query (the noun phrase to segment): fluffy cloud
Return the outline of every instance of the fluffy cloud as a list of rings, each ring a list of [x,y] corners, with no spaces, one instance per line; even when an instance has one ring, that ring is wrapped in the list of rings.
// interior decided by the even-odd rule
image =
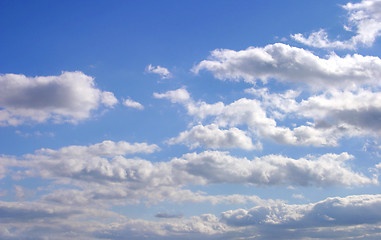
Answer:
[[[123,105],[125,105],[127,107],[134,108],[139,110],[143,110],[144,108],[144,106],[138,102],[134,101],[130,99],[127,99],[123,101]]]
[[[164,79],[171,78],[172,76],[168,69],[160,66],[152,66],[151,64],[146,67],[146,72],[148,73],[152,73],[160,75],[162,79]]]
[[[38,202],[17,203],[13,202],[0,202],[0,219],[3,223],[0,232],[1,239],[23,239],[23,236],[45,236],[51,232],[57,233],[57,239],[64,239],[69,236],[79,239],[95,239],[99,238],[122,239],[127,235],[131,239],[142,239],[142,234],[149,239],[187,239],[191,238],[214,239],[230,239],[235,236],[251,236],[255,233],[264,238],[273,236],[274,228],[286,234],[292,239],[297,239],[293,233],[303,234],[303,229],[319,228],[324,227],[329,234],[336,231],[335,226],[344,227],[379,223],[381,217],[376,210],[381,206],[380,195],[362,195],[343,198],[330,198],[314,204],[298,205],[289,205],[281,201],[265,200],[258,197],[234,194],[230,195],[208,195],[204,193],[191,191],[183,188],[188,185],[206,184],[245,183],[263,186],[286,185],[317,186],[322,187],[338,185],[366,185],[378,182],[356,172],[349,167],[352,156],[346,153],[338,154],[327,154],[316,157],[308,156],[304,158],[294,159],[278,155],[269,155],[252,159],[233,157],[226,152],[212,151],[184,154],[182,157],[163,162],[152,162],[137,158],[127,158],[123,155],[142,153],[151,153],[158,150],[157,146],[144,143],[134,143],[105,141],[91,146],[69,146],[57,150],[43,149],[19,158],[2,156],[0,160],[5,168],[10,170],[9,174],[13,174],[12,165],[24,171],[24,177],[39,175],[44,178],[57,180],[59,184],[66,184],[67,187],[55,190],[42,196]],[[164,200],[181,203],[186,202],[198,203],[207,201],[213,204],[226,203],[256,204],[251,210],[240,209],[223,212],[220,217],[211,214],[179,219],[181,215],[157,214],[160,222],[153,222],[141,220],[130,220],[109,211],[100,209],[106,209],[115,204],[137,203],[143,199],[147,199],[149,204]],[[119,220],[107,225],[98,221],[106,218]],[[80,219],[94,219],[85,223]],[[76,189],[69,189],[70,185]]]
[[[335,88],[350,88],[355,89],[362,85],[380,85],[378,80],[381,76],[381,61],[378,57],[364,56],[356,54],[342,57],[332,54],[326,58],[321,58],[304,49],[293,47],[281,43],[277,43],[263,48],[257,48],[251,47],[245,50],[237,51],[225,49],[219,49],[212,51],[210,59],[201,62],[192,69],[196,73],[204,69],[209,71],[217,78],[223,80],[228,79],[235,80],[244,79],[246,82],[253,83],[258,79],[264,82],[271,78],[282,81],[306,84],[316,89]]]
[[[6,223],[17,222],[21,222],[46,219],[59,218],[67,218],[68,216],[78,214],[83,212],[77,209],[71,209],[67,207],[49,205],[40,203],[20,202],[6,202],[0,201],[0,222]]]
[[[296,185],[307,186],[311,185],[320,186],[343,185],[359,185],[376,183],[377,181],[368,178],[361,174],[353,172],[345,162],[354,157],[346,153],[338,155],[334,154],[326,154],[316,158],[310,158],[293,159],[277,155],[270,155],[250,160],[243,158],[232,157],[225,152],[211,151],[207,151],[199,154],[195,153],[186,154],[181,158],[172,160],[173,168],[183,171],[184,176],[189,175],[200,178],[198,181],[206,183],[248,183],[258,185]]]
[[[236,128],[232,128],[225,130],[220,130],[216,124],[212,124],[207,126],[199,125],[195,126],[189,131],[182,132],[178,137],[170,139],[169,142],[171,144],[183,143],[192,148],[203,146],[203,147],[215,149],[219,149],[240,148],[245,150],[249,150],[260,149],[262,145],[254,145],[250,137],[246,135],[246,133]]]
[[[307,126],[303,126],[294,129],[294,132],[301,131],[305,131],[308,135],[308,131],[316,132],[315,136],[321,136],[322,140],[324,138],[333,145],[336,145],[337,140],[345,136],[361,136],[365,135],[376,136],[379,132],[380,126],[379,121],[381,114],[381,94],[370,90],[360,89],[356,91],[343,91],[331,90],[318,95],[311,96],[298,102],[294,97],[296,96],[293,91],[284,94],[270,93],[265,89],[250,89],[246,91],[251,93],[260,98],[263,105],[269,111],[271,115],[285,117],[285,115],[305,118],[305,119],[314,121]],[[291,96],[291,98],[285,97],[286,96]]]
[[[19,161],[17,165],[37,170],[40,175],[46,178],[65,178],[107,184],[111,182],[119,183],[126,188],[130,188],[139,193],[139,189],[145,191],[155,187],[179,187],[189,184],[224,183],[249,183],[257,185],[280,185],[287,184],[307,186],[308,185],[324,186],[335,185],[356,185],[371,184],[375,181],[352,171],[345,162],[353,157],[345,153],[339,155],[327,154],[315,159],[308,158],[294,159],[276,155],[270,155],[255,159],[251,161],[245,158],[238,158],[231,156],[225,152],[213,151],[207,151],[199,154],[195,153],[186,154],[180,158],[176,158],[168,162],[162,162],[152,163],[146,160],[138,159],[128,159],[121,156],[115,156],[110,160],[101,157],[126,153],[126,150],[115,150],[111,155],[109,150],[112,146],[105,149],[97,145],[87,147],[74,146],[63,148],[57,151],[47,149],[39,150],[37,154],[25,156],[28,161]],[[142,152],[146,151],[146,145]]]
[[[342,137],[367,136],[376,136],[380,128],[378,119],[381,115],[381,95],[371,90],[359,89],[355,91],[343,90],[331,90],[296,101],[300,94],[300,91],[289,90],[284,93],[270,93],[268,89],[247,89],[246,92],[254,95],[254,99],[242,98],[226,105],[221,102],[210,104],[200,101],[193,100],[184,88],[159,94],[155,93],[156,97],[168,99],[172,102],[179,103],[184,106],[188,114],[195,117],[195,122],[199,125],[193,126],[190,130],[182,132],[178,137],[170,139],[170,143],[182,143],[192,147],[202,146],[212,148],[229,148],[225,143],[227,131],[237,129],[241,135],[247,137],[239,139],[248,139],[249,136],[258,139],[264,138],[282,144],[300,146],[314,146],[318,147],[329,146],[337,146]],[[279,122],[285,120],[295,121],[296,118],[301,123],[289,126],[281,126]],[[211,139],[211,132],[220,137]],[[211,122],[205,126],[198,122]],[[256,142],[255,147],[261,147]],[[233,144],[230,146],[237,146],[240,144]],[[220,130],[228,127],[228,130]]]
[[[143,143],[136,143],[132,144],[122,141],[119,142],[105,141],[104,142],[88,146],[72,146],[64,147],[58,150],[44,149],[39,150],[34,154],[25,155],[29,161],[20,161],[21,166],[31,167],[36,169],[40,175],[46,178],[62,178],[77,179],[83,181],[91,180],[95,182],[133,180],[144,179],[152,170],[153,166],[149,161],[134,159],[128,159],[121,157],[124,155],[140,153],[151,153],[160,149],[156,144],[150,145]],[[34,168],[33,164],[37,165]],[[111,158],[110,162],[108,158]]]
[[[12,174],[14,178],[40,177],[53,180],[57,183],[76,187],[83,190],[60,190],[43,197],[47,201],[59,202],[64,199],[77,205],[89,204],[93,202],[120,201],[135,203],[143,200],[150,204],[166,200],[177,202],[194,202],[229,203],[262,202],[258,197],[239,195],[223,196],[225,195],[210,196],[188,190],[183,188],[189,185],[220,184],[250,184],[264,186],[284,185],[315,186],[323,187],[332,186],[368,185],[377,183],[377,179],[371,179],[360,173],[354,172],[349,166],[348,161],[354,157],[344,152],[340,155],[332,154],[326,154],[315,158],[310,156],[305,158],[294,159],[278,155],[269,155],[255,158],[251,160],[230,156],[227,152],[207,151],[200,153],[190,153],[166,162],[152,162],[138,158],[127,158],[121,155],[141,153],[149,153],[159,150],[157,146],[144,143],[131,143],[106,141],[101,143],[88,146],[68,146],[58,150],[44,149],[39,150],[32,154],[28,154],[19,158],[13,157],[0,157],[4,167],[3,175]],[[13,167],[18,167],[17,173],[13,171]]]
[[[57,122],[67,121],[72,122],[76,122],[90,117],[91,111],[96,110],[102,102],[106,107],[110,107],[118,102],[111,92],[103,92],[95,87],[94,79],[81,72],[63,72],[60,76],[34,77],[28,77],[18,74],[10,74],[0,75],[0,109],[0,125],[18,125],[27,121],[38,122],[43,122],[50,120]]]
[[[263,138],[271,140],[281,144],[303,146],[310,145],[319,147],[326,146],[336,146],[339,139],[349,133],[353,133],[353,127],[346,125],[334,126],[323,128],[319,128],[314,125],[309,124],[291,128],[278,125],[276,118],[283,118],[283,112],[295,112],[298,107],[298,103],[294,99],[299,93],[292,91],[282,94],[269,94],[264,91],[260,91],[248,90],[248,92],[256,93],[267,101],[261,101],[254,99],[241,98],[227,105],[221,102],[210,104],[201,101],[195,102],[184,88],[160,94],[155,93],[156,97],[169,99],[170,101],[182,104],[187,110],[188,114],[194,116],[196,121],[202,121],[209,117],[213,118],[213,124],[224,128],[229,127],[231,128],[242,127],[246,129],[257,138]],[[183,133],[177,138],[172,139],[172,143],[185,143],[190,145],[195,144],[206,144],[208,139],[204,133],[203,135],[207,138],[201,139],[201,135],[196,136],[195,133],[201,130],[196,128]],[[178,98],[179,93],[182,96],[186,96],[186,98]],[[249,135],[242,130],[239,130],[242,134]],[[256,143],[257,148],[260,148],[260,143]],[[225,148],[221,144],[219,148]],[[217,144],[213,146],[217,149]],[[266,111],[270,108],[269,112]]]
[[[168,99],[173,103],[185,103],[191,100],[190,95],[186,89],[185,88],[181,88],[179,89],[171,91],[168,91],[164,93],[155,93],[152,95],[156,98],[161,99]]]
[[[338,197],[328,198],[322,201],[312,204],[304,205],[290,205],[282,203],[271,206],[260,206],[247,210],[241,209],[225,212],[221,214],[221,220],[231,225],[238,226],[266,224],[288,227],[305,228],[307,227],[348,226],[360,224],[374,224],[381,221],[381,214],[377,210],[381,205],[381,195],[355,195],[342,198]]]
[[[119,216],[99,209],[97,216],[94,209],[84,209],[80,210],[67,207],[59,207],[43,203],[17,203],[0,202],[1,217],[0,238],[5,239],[27,239],[31,237],[37,239],[54,233],[55,239],[64,239],[70,237],[74,237],[78,239],[199,239],[231,239],[254,236],[258,239],[305,239],[312,236],[318,239],[330,239],[339,237],[343,239],[370,239],[377,239],[380,233],[381,214],[378,210],[381,206],[381,195],[352,195],[354,196],[328,198],[315,203],[298,205],[292,205],[280,202],[274,202],[268,205],[256,206],[250,209],[239,209],[222,212],[219,216],[211,214],[205,214],[188,218],[168,218],[169,214],[159,213],[157,217],[164,217],[158,221],[134,220],[121,217],[119,221],[112,221],[108,224],[97,221],[81,222],[80,219],[103,215],[104,220],[106,215],[110,220]]]
[[[113,107],[114,105],[118,103],[118,101],[115,97],[113,93],[111,92],[104,91],[103,93],[102,91],[101,100],[102,104],[103,104],[109,107]]]
[[[342,91],[332,91],[321,95],[313,96],[301,102],[296,110],[299,115],[317,120],[326,120],[326,125],[335,124],[347,124],[358,130],[359,133],[379,133],[381,125],[380,123],[381,113],[381,92],[373,92],[369,90],[360,90],[356,92]],[[356,131],[351,131],[357,136]]]
[[[331,41],[328,39],[328,35],[326,31],[322,29],[316,32],[314,32],[306,38],[300,33],[291,36],[293,39],[307,45],[319,48],[329,48],[350,49],[354,49],[360,46],[372,46],[377,37],[381,36],[381,0],[364,0],[356,4],[348,3],[342,7],[349,12],[348,16],[349,25],[345,27],[346,31],[355,32],[355,35],[348,40],[340,41],[339,40]]]

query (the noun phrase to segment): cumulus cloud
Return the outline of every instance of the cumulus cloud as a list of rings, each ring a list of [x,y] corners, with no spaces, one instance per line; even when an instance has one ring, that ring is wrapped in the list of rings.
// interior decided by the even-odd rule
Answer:
[[[77,209],[71,209],[67,207],[61,206],[57,206],[34,202],[8,202],[0,201],[0,222],[6,223],[15,222],[25,222],[32,221],[37,219],[42,220],[42,219],[63,218],[67,218],[68,216],[78,214],[83,212]]]
[[[345,136],[351,137],[368,135],[371,136],[376,136],[379,132],[380,127],[379,122],[381,115],[381,94],[370,90],[362,89],[355,91],[343,91],[333,90],[324,92],[321,94],[310,96],[300,101],[296,101],[294,97],[294,91],[289,91],[284,94],[274,93],[269,93],[267,89],[250,89],[246,91],[251,93],[260,98],[263,106],[269,111],[271,115],[282,118],[286,116],[291,116],[304,118],[314,123],[309,123],[309,126],[302,126],[294,129],[294,132],[305,133],[307,134],[315,132],[316,137],[320,135],[322,140],[324,138],[333,145],[336,145],[337,140]],[[291,97],[285,97],[286,95]]]
[[[152,73],[160,75],[162,79],[167,79],[172,77],[172,75],[167,68],[166,68],[159,66],[152,66],[150,63],[146,68],[146,72],[148,73]]]
[[[346,162],[354,157],[346,153],[338,155],[334,154],[326,154],[316,158],[309,157],[298,159],[293,159],[278,155],[269,155],[251,160],[231,156],[225,152],[213,151],[207,151],[199,154],[195,153],[186,154],[181,158],[172,160],[175,169],[181,170],[185,176],[199,177],[198,181],[206,183],[248,183],[256,185],[293,185],[308,186],[312,185],[319,186],[346,185],[359,185],[377,183],[377,179],[371,179],[350,169]]]
[[[61,122],[66,121],[74,123],[90,117],[92,111],[96,110],[101,103],[108,107],[112,107],[117,101],[112,92],[103,92],[95,87],[94,78],[88,76],[81,72],[64,72],[58,76],[45,76],[29,77],[19,74],[8,74],[0,75],[0,114],[0,125],[4,126],[9,125],[19,125],[29,121],[41,123],[50,120],[57,122]]]
[[[262,148],[260,144],[253,144],[251,138],[243,131],[236,128],[232,128],[225,130],[219,129],[217,125],[213,124],[207,126],[199,125],[195,126],[189,131],[185,131],[179,134],[179,136],[175,138],[171,138],[169,141],[170,144],[176,144],[181,143],[185,144],[191,148],[194,148],[202,146],[207,148],[218,149],[240,148],[246,150],[253,150]]]
[[[101,143],[88,146],[68,146],[58,150],[44,149],[19,157],[0,157],[4,167],[3,175],[10,174],[17,178],[40,177],[53,180],[57,183],[70,185],[84,190],[75,190],[60,191],[47,195],[42,199],[52,202],[66,201],[78,205],[85,205],[92,202],[119,201],[137,203],[143,200],[150,204],[166,200],[177,202],[237,203],[254,202],[258,204],[262,201],[256,196],[234,195],[227,196],[223,195],[210,196],[204,193],[194,192],[183,188],[189,185],[220,184],[251,184],[259,186],[293,185],[304,186],[344,186],[376,184],[377,180],[353,171],[348,161],[354,157],[346,153],[338,154],[326,154],[319,157],[308,156],[304,158],[294,159],[278,155],[269,155],[252,159],[233,157],[226,152],[212,151],[185,154],[179,158],[175,158],[170,161],[153,162],[135,157],[127,158],[122,155],[141,153],[149,153],[159,150],[157,146],[144,143],[134,143],[105,141]],[[19,171],[13,172],[12,167],[17,167]]]
[[[141,103],[134,101],[130,99],[127,99],[123,101],[123,105],[125,105],[127,107],[134,108],[139,110],[143,110],[144,108],[144,107]]]
[[[381,206],[381,195],[352,195],[354,196],[328,198],[315,203],[296,205],[292,205],[281,202],[277,202],[248,209],[239,209],[224,211],[218,216],[211,214],[204,214],[187,218],[171,218],[176,215],[164,213],[158,213],[159,221],[152,221],[122,218],[118,221],[113,221],[109,223],[98,221],[80,222],[81,218],[95,216],[95,209],[82,209],[70,207],[60,207],[45,203],[18,203],[0,202],[1,220],[0,237],[4,239],[26,239],[31,237],[36,238],[54,233],[55,239],[63,239],[74,236],[78,239],[171,239],[231,239],[254,236],[258,239],[305,239],[312,236],[318,239],[330,239],[338,237],[345,239],[363,239],[365,237],[376,240],[380,233],[379,224],[381,220],[381,214],[378,210]],[[98,215],[114,217],[118,215],[97,209]]]
[[[186,103],[190,101],[191,100],[189,92],[184,88],[180,88],[180,89],[169,91],[168,91],[164,93],[154,93],[153,96],[158,99],[168,99],[173,103]]]
[[[213,123],[220,128],[224,128],[228,127],[232,128],[243,127],[249,131],[255,138],[263,138],[271,140],[281,144],[302,146],[306,146],[310,145],[319,147],[326,146],[336,146],[339,139],[354,130],[350,125],[343,125],[324,128],[318,128],[312,124],[299,126],[292,129],[288,127],[278,125],[276,118],[282,118],[282,112],[289,112],[296,111],[298,104],[293,97],[299,96],[297,92],[290,91],[282,95],[274,94],[265,94],[264,92],[260,93],[267,98],[267,102],[254,99],[241,98],[227,105],[221,102],[210,104],[200,101],[194,101],[185,89],[177,89],[179,90],[170,91],[161,94],[155,93],[159,97],[168,99],[173,102],[180,103],[186,108],[189,115],[194,116],[196,121],[202,121],[209,117],[213,119]],[[185,143],[192,147],[192,144],[201,145],[201,136],[195,136],[196,130],[200,133],[200,127],[183,133],[177,138],[172,139],[172,143]],[[176,96],[180,91],[188,97],[183,99]],[[243,130],[239,129],[240,133],[250,136]],[[260,143],[255,143],[256,148],[260,148]],[[268,113],[266,108],[274,108]],[[188,140],[184,139],[188,136]]]
[[[381,92],[373,92],[369,90],[359,89],[361,90],[355,92],[345,91],[331,91],[320,95],[312,96],[305,100],[301,101],[296,111],[300,115],[318,120],[323,119],[327,121],[327,125],[332,124],[340,124],[344,123],[352,126],[358,129],[358,132],[363,133],[378,133],[380,129],[381,107]],[[354,130],[353,134],[357,134]]]
[[[0,219],[3,223],[0,237],[5,238],[11,236],[19,239],[26,235],[35,236],[35,232],[48,234],[54,221],[54,232],[64,239],[68,237],[67,233],[68,229],[77,237],[121,239],[125,236],[134,239],[142,239],[142,234],[149,239],[184,239],[196,237],[204,239],[230,239],[234,236],[252,236],[253,230],[265,238],[271,234],[273,227],[287,233],[289,229],[304,232],[300,229],[341,226],[355,226],[365,224],[377,224],[381,219],[377,210],[381,202],[379,195],[362,195],[343,198],[330,198],[317,203],[302,205],[290,205],[278,200],[265,200],[255,196],[234,194],[228,195],[209,195],[184,189],[188,185],[237,183],[264,186],[285,185],[314,186],[367,185],[378,182],[352,170],[349,161],[354,157],[346,153],[338,154],[325,154],[317,157],[309,156],[297,160],[279,155],[268,155],[251,159],[235,157],[226,152],[212,151],[185,154],[181,157],[169,161],[153,162],[137,158],[126,158],[125,155],[140,153],[150,153],[158,150],[157,146],[144,143],[134,143],[105,141],[91,146],[69,146],[56,150],[44,149],[19,157],[1,157],[4,168],[17,167],[25,170],[25,176],[40,176],[44,178],[56,180],[58,184],[75,187],[73,189],[61,188],[44,195],[36,202],[26,202],[22,203],[0,202]],[[113,204],[139,203],[143,198],[152,203],[167,200],[177,203],[191,202],[195,203],[208,202],[213,204],[252,203],[257,205],[249,210],[240,209],[223,212],[219,217],[211,214],[207,214],[186,219],[176,214],[158,213],[159,222],[126,219],[105,209]],[[81,223],[80,219],[102,219],[108,216],[124,220],[107,225],[96,221]],[[363,217],[356,217],[360,211]]]
[[[237,128],[239,132],[258,141],[262,138],[282,144],[300,146],[314,146],[318,147],[331,146],[337,146],[342,138],[368,135],[374,136],[379,132],[380,104],[380,94],[371,90],[366,90],[361,88],[354,91],[344,90],[331,90],[296,101],[300,94],[300,91],[288,90],[283,93],[270,93],[267,88],[247,89],[246,92],[254,95],[255,99],[241,98],[227,105],[221,102],[211,104],[201,101],[194,101],[184,88],[154,95],[160,98],[165,98],[173,102],[182,104],[189,115],[194,117],[197,124],[187,131],[182,132],[178,137],[170,139],[170,143],[182,143],[191,147],[228,148],[222,144],[216,144],[226,132],[223,128],[233,129]],[[278,122],[289,119],[303,121],[299,125],[283,126]],[[219,128],[213,130],[220,138],[209,139],[212,126]],[[198,124],[201,122],[209,122],[206,126]],[[260,148],[260,143],[255,143],[256,148]],[[177,95],[186,96],[182,98]]]
[[[379,86],[380,84],[378,80],[381,76],[381,61],[378,57],[366,56],[362,56],[357,54],[340,57],[334,54],[329,55],[326,59],[315,55],[310,51],[280,43],[268,45],[263,48],[257,48],[251,47],[245,50],[237,51],[225,49],[219,49],[212,51],[211,55],[208,60],[203,60],[191,70],[197,73],[202,70],[208,70],[218,79],[224,80],[228,79],[237,81],[243,79],[247,82],[254,83],[258,80],[265,82],[269,79],[273,78],[279,81],[284,81],[294,83],[301,83],[309,86],[315,89],[338,88],[343,89],[355,89],[363,85],[368,85]]]
[[[348,226],[360,224],[375,224],[381,221],[381,214],[377,210],[381,205],[381,195],[355,195],[342,198],[340,197],[328,198],[322,201],[313,204],[301,205],[290,205],[282,203],[271,206],[259,206],[248,210],[242,209],[228,211],[221,214],[221,220],[230,225],[237,226],[257,225],[261,224],[282,226],[290,228],[294,227],[299,228],[313,227],[342,226]]]
[[[112,92],[104,91],[103,93],[102,91],[101,100],[102,104],[106,105],[104,106],[113,107],[116,103],[117,105],[118,101]]]
[[[358,3],[349,3],[343,6],[344,9],[348,11],[348,25],[344,26],[345,30],[352,32],[354,32],[354,36],[347,40],[342,41],[338,40],[332,41],[328,39],[328,33],[323,29],[313,33],[306,37],[299,33],[291,36],[294,39],[306,45],[321,48],[355,49],[360,46],[368,47],[372,46],[377,37],[381,35],[381,0],[364,0]]]

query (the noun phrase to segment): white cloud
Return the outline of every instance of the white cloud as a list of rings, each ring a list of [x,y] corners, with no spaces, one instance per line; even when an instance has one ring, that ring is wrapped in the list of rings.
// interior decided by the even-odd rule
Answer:
[[[185,88],[181,88],[176,90],[170,91],[168,91],[164,93],[156,93],[156,92],[152,95],[156,98],[161,99],[168,99],[173,103],[186,103],[190,101],[191,100],[190,95],[186,89]]]
[[[258,80],[265,82],[271,78],[281,81],[300,83],[310,86],[315,89],[337,88],[344,89],[355,89],[363,85],[367,85],[380,86],[381,68],[381,61],[378,57],[362,56],[357,54],[340,57],[334,54],[329,55],[327,58],[321,58],[306,50],[279,43],[260,48],[251,47],[245,50],[237,51],[225,49],[219,49],[212,51],[210,58],[201,62],[192,69],[196,73],[204,69],[209,71],[218,79],[224,80],[228,79],[237,81],[243,79],[247,82],[254,83]]]
[[[381,215],[379,209],[381,205],[381,195],[352,195],[354,196],[328,198],[319,202],[308,204],[292,205],[281,202],[274,202],[270,204],[254,207],[250,209],[237,209],[222,212],[219,217],[213,214],[204,214],[187,218],[163,218],[158,221],[151,221],[136,219],[129,219],[100,209],[68,206],[57,206],[51,203],[35,202],[14,203],[6,202],[0,202],[1,220],[0,235],[1,239],[23,239],[32,238],[37,239],[54,233],[55,239],[65,239],[69,238],[84,239],[201,239],[225,239],[248,238],[267,239],[306,239],[312,237],[318,239],[378,239],[380,232],[379,224],[381,220]],[[80,220],[98,216],[97,220],[85,222]],[[164,214],[158,215],[166,217],[176,215]]]
[[[227,152],[211,151],[186,154],[179,158],[175,158],[170,161],[152,162],[135,157],[127,158],[121,155],[141,153],[151,153],[158,150],[157,146],[144,143],[134,143],[105,141],[101,143],[88,146],[68,146],[58,150],[42,149],[19,158],[2,156],[0,159],[4,168],[1,173],[5,176],[10,175],[17,179],[40,176],[45,179],[50,179],[59,184],[65,184],[82,190],[57,191],[44,197],[44,201],[57,202],[67,199],[77,205],[115,201],[134,203],[144,202],[152,204],[166,200],[174,202],[209,202],[213,204],[222,203],[237,203],[254,202],[259,204],[262,200],[255,196],[235,195],[222,195],[210,196],[204,193],[194,192],[183,188],[189,185],[220,184],[251,184],[261,186],[291,185],[298,186],[344,186],[377,184],[377,180],[365,176],[352,170],[348,161],[354,157],[344,152],[340,155],[332,154],[326,154],[319,157],[310,157],[294,159],[278,155],[269,155],[261,157],[257,157],[252,160],[231,156]],[[13,171],[13,167],[18,167],[17,172]]]
[[[152,73],[160,75],[162,79],[167,79],[172,77],[172,75],[167,68],[166,68],[159,66],[152,66],[151,64],[146,67],[146,72],[148,73]]]
[[[134,108],[139,110],[143,110],[144,108],[144,106],[138,102],[134,101],[130,99],[127,99],[123,101],[123,105],[128,106],[126,107]]]
[[[342,138],[368,135],[376,137],[380,128],[378,119],[381,115],[381,94],[361,88],[355,91],[343,90],[331,90],[297,101],[296,98],[300,95],[300,91],[289,90],[284,93],[269,93],[268,89],[247,89],[246,92],[254,94],[255,99],[242,98],[226,105],[221,102],[210,104],[200,101],[193,100],[184,88],[159,94],[155,93],[156,97],[169,99],[170,101],[182,104],[187,110],[188,114],[195,117],[195,123],[201,126],[193,126],[191,130],[183,132],[176,138],[171,138],[170,143],[182,143],[192,147],[202,146],[213,148],[228,148],[222,142],[216,143],[223,138],[212,138],[206,132],[212,131],[199,123],[204,121],[209,123],[205,126],[217,126],[219,130],[213,130],[221,136],[225,135],[227,130],[221,130],[221,128],[236,129],[247,136],[258,140],[262,138],[274,141],[281,144],[300,146],[314,146],[318,147],[331,146],[337,146]],[[299,119],[305,122],[298,125],[288,126],[281,126],[278,121]],[[250,135],[245,132],[249,131]]]
[[[190,177],[201,183],[248,183],[256,185],[294,185],[307,186],[311,185],[320,186],[343,185],[359,185],[376,183],[377,179],[370,179],[361,174],[352,171],[346,163],[346,161],[354,157],[346,153],[338,155],[334,154],[326,154],[316,158],[312,157],[308,157],[299,159],[293,159],[278,155],[270,155],[250,160],[243,158],[237,158],[229,155],[225,152],[211,151],[207,151],[199,154],[195,153],[186,154],[181,158],[172,160],[173,168],[181,172],[183,177]]]
[[[381,222],[381,213],[377,210],[381,205],[381,195],[355,195],[342,198],[340,197],[328,198],[322,201],[313,204],[301,205],[290,205],[282,203],[271,206],[258,206],[248,210],[241,209],[228,211],[221,214],[221,220],[230,225],[237,226],[243,226],[263,224],[264,225],[277,225],[280,231],[283,225],[286,228],[330,227],[339,226],[348,226],[360,224],[375,224]]]
[[[17,222],[25,222],[32,221],[38,219],[40,220],[45,219],[61,218],[65,218],[70,215],[80,214],[82,211],[78,209],[71,209],[67,207],[50,205],[34,202],[10,202],[0,201],[0,212],[2,213],[0,216],[0,222],[6,223]]]
[[[104,91],[101,96],[101,101],[105,106],[112,107],[116,104],[118,103],[118,101],[112,92]]]
[[[0,109],[0,125],[19,125],[29,121],[41,123],[50,120],[57,122],[69,121],[74,123],[90,117],[92,111],[96,110],[102,102],[106,107],[110,107],[117,103],[115,98],[111,92],[103,92],[95,87],[94,80],[92,77],[88,76],[81,72],[63,72],[60,76],[34,77],[29,77],[19,74],[10,74],[0,75]]]
[[[342,124],[344,123],[352,126],[358,131],[352,131],[352,134],[359,135],[362,133],[379,133],[381,125],[380,121],[381,115],[381,93],[362,89],[356,92],[344,91],[331,91],[320,95],[309,97],[308,99],[301,102],[296,110],[296,112],[300,115],[318,120],[327,120],[326,124]]]
[[[315,136],[316,141],[325,142],[329,145],[336,145],[338,140],[343,137],[362,136],[366,135],[371,136],[377,136],[380,128],[381,106],[381,94],[370,90],[360,89],[356,91],[340,91],[334,90],[323,92],[322,94],[311,96],[298,102],[295,100],[293,92],[282,94],[274,93],[270,94],[266,89],[250,89],[246,91],[260,98],[262,103],[272,115],[284,117],[287,116],[301,117],[314,121],[307,126],[301,126],[293,129],[293,132],[301,137],[305,135]],[[289,99],[285,95],[291,96]],[[311,137],[309,141],[314,141]]]
[[[208,104],[202,101],[195,102],[191,97],[188,91],[184,87],[179,89],[165,92],[166,93],[154,93],[153,96],[159,99],[167,99],[174,103],[178,103],[183,105],[187,110],[189,115],[195,116],[201,119],[203,119],[209,116],[214,116],[220,114],[224,107],[224,103],[220,102],[213,104]]]
[[[355,49],[360,46],[364,46],[368,47],[372,46],[377,37],[381,35],[381,0],[364,0],[358,3],[349,3],[343,6],[344,9],[348,11],[348,21],[349,25],[343,28],[348,31],[354,32],[354,36],[347,40],[341,41],[340,40],[332,41],[328,40],[328,35],[326,31],[322,29],[309,35],[307,38],[300,33],[290,36],[295,40],[307,45],[319,48],[327,48],[350,49]]]
[[[225,130],[219,129],[217,125],[213,124],[207,126],[199,125],[195,126],[189,131],[185,131],[179,134],[179,136],[175,138],[171,138],[169,141],[170,144],[175,144],[182,143],[190,147],[190,148],[194,148],[202,146],[207,148],[218,149],[240,148],[245,150],[249,150],[260,149],[262,145],[254,145],[250,137],[243,131],[236,128],[232,128]]]

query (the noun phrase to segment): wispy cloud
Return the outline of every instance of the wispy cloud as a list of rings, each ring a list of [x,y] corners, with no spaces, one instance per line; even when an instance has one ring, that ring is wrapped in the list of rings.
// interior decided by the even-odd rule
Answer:
[[[364,0],[358,3],[349,3],[343,6],[344,9],[348,11],[348,25],[344,25],[344,29],[350,32],[354,32],[354,36],[347,40],[329,40],[327,30],[322,29],[309,35],[308,37],[304,37],[301,33],[291,35],[292,38],[297,41],[309,46],[320,48],[355,49],[359,47],[369,47],[373,45],[377,37],[381,36],[381,0]]]

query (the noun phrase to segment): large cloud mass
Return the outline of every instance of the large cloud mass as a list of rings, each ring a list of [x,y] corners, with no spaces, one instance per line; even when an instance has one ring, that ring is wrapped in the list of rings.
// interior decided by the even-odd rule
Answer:
[[[381,85],[378,80],[381,76],[381,61],[378,57],[364,56],[356,54],[343,57],[332,54],[326,58],[321,58],[315,55],[310,51],[280,43],[268,45],[263,48],[255,47],[251,47],[245,50],[237,51],[225,49],[219,49],[212,51],[210,58],[202,61],[192,69],[196,74],[201,70],[208,70],[217,78],[223,80],[227,79],[234,80],[238,80],[242,79],[253,84],[257,79],[265,82],[269,79],[274,78],[279,81],[284,81],[304,84],[312,87],[316,89],[337,88],[352,89],[364,85]]]
[[[64,72],[58,76],[47,76],[29,77],[19,74],[10,74],[0,75],[0,125],[18,125],[28,121],[37,122],[43,122],[50,120],[57,122],[67,121],[72,122],[76,122],[90,117],[91,111],[96,110],[101,103],[109,107],[115,105],[118,101],[111,92],[103,92],[96,87],[93,78],[81,72]]]

